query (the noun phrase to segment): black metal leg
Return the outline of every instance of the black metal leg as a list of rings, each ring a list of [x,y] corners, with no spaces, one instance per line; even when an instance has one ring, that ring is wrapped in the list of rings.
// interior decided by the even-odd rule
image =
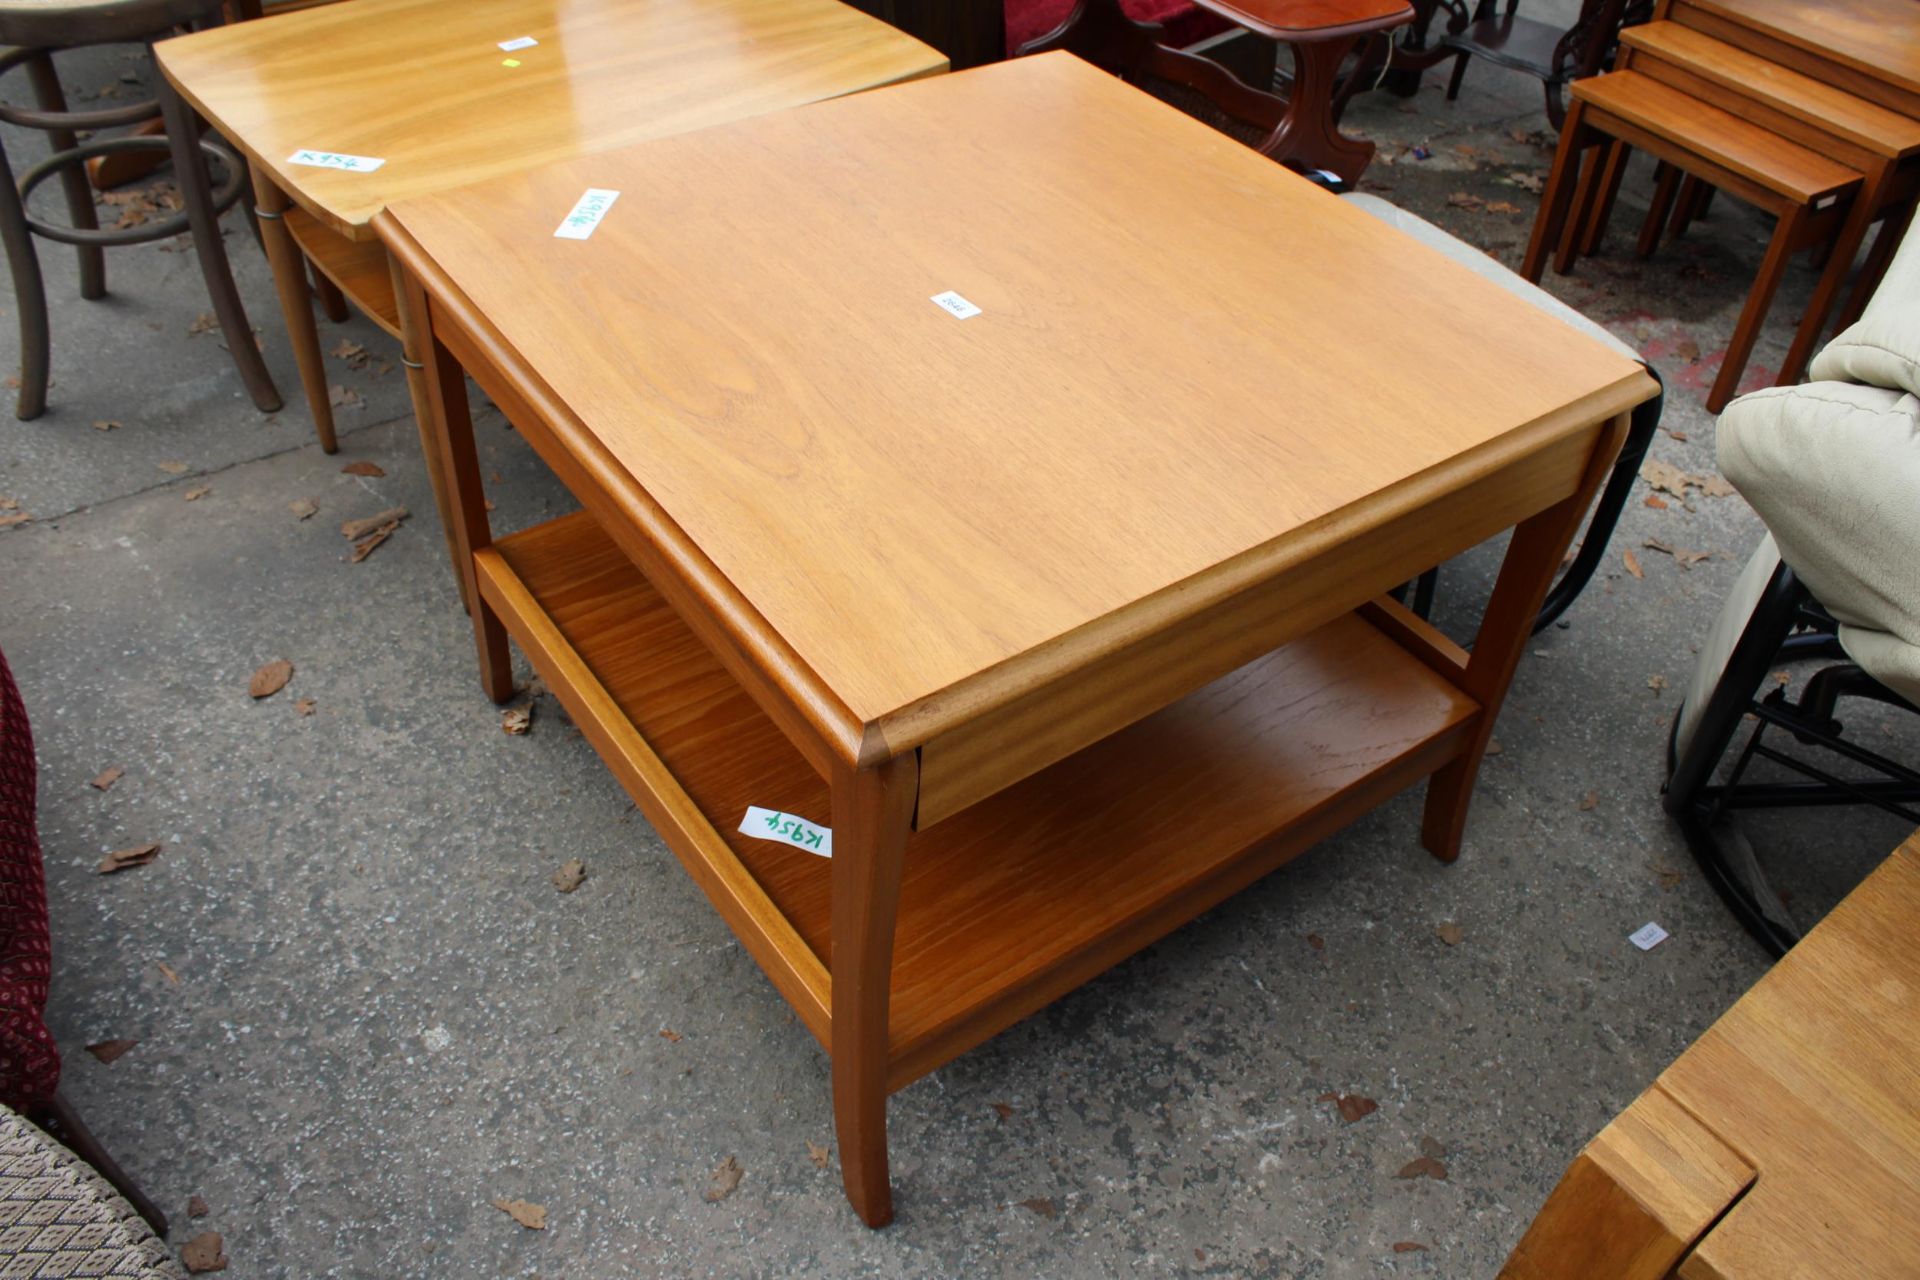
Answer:
[[[60,175],[71,225],[80,229],[95,230],[98,226],[93,199],[84,166],[76,165],[63,169]],[[66,114],[68,107],[50,54],[43,53],[27,61],[26,66],[39,106],[46,112]],[[80,297],[95,301],[106,294],[104,251],[98,246],[76,245],[79,269]],[[79,142],[72,130],[48,130],[51,148],[55,152],[75,149]]]
[[[1601,562],[1661,420],[1664,390],[1654,398],[1636,407],[1631,416],[1630,427],[1619,456],[1591,516],[1576,557],[1549,592],[1532,628],[1537,633],[1558,619],[1586,587]],[[1659,382],[1660,374],[1648,365],[1648,372]]]
[[[0,203],[0,241],[4,246],[13,282],[21,336],[19,387],[16,408],[17,417],[31,420],[44,412],[49,378],[50,345],[48,319],[43,280],[21,199],[5,156],[4,145],[0,144]]]
[[[276,412],[283,403],[266,367],[233,279],[211,193],[197,117],[163,79],[155,85],[196,252],[212,305],[237,368],[256,406],[264,412]]]

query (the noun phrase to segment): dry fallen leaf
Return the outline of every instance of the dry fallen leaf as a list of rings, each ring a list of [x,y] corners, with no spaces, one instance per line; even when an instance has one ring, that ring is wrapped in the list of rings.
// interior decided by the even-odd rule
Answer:
[[[104,1064],[111,1064],[139,1043],[137,1039],[118,1038],[86,1045],[86,1050]]]
[[[1342,1094],[1330,1092],[1320,1096],[1319,1101],[1331,1101],[1335,1103],[1342,1118],[1346,1123],[1354,1123],[1377,1110],[1377,1103],[1372,1099],[1362,1095]]]
[[[228,1260],[223,1251],[223,1242],[220,1233],[210,1231],[201,1233],[185,1243],[181,1249],[181,1258],[188,1271],[196,1274],[223,1271],[228,1267]]]
[[[1737,492],[1734,486],[1722,476],[1714,474],[1695,477],[1703,493],[1709,497],[1727,497]]]
[[[1038,1216],[1051,1220],[1057,1218],[1058,1210],[1053,1199],[1045,1197],[1032,1197],[1019,1202],[1020,1207],[1026,1208]]]
[[[334,384],[329,387],[329,402],[332,407],[339,408],[357,407],[364,404],[364,398],[355,390],[340,384]]]
[[[1644,579],[1644,571],[1637,557],[1632,550],[1623,550],[1623,563],[1628,573],[1636,579]]]
[[[512,736],[521,736],[529,733],[533,711],[532,704],[521,707],[509,708],[502,713],[502,728],[505,733]]]
[[[1405,1165],[1395,1176],[1401,1179],[1411,1179],[1425,1176],[1438,1181],[1446,1181],[1448,1175],[1445,1165],[1432,1157],[1423,1155]]]
[[[1316,933],[1311,933],[1306,936],[1306,940],[1311,949],[1317,952],[1323,952],[1326,944],[1324,938]]]
[[[1664,491],[1675,497],[1685,499],[1688,486],[1696,479],[1689,473],[1658,458],[1648,457],[1642,462],[1639,475],[1654,489]]]
[[[1485,206],[1485,211],[1489,213],[1514,214],[1519,214],[1523,212],[1522,207],[1507,201],[1496,200],[1488,202]]]
[[[31,521],[32,517],[29,513],[16,511],[5,515],[0,515],[0,528],[7,528],[25,524]]]
[[[343,522],[340,527],[341,536],[354,541],[391,524],[397,524],[410,516],[409,511],[403,507],[394,507],[381,512],[373,516]]]
[[[551,882],[559,892],[565,894],[574,892],[586,879],[586,866],[581,859],[572,859],[562,865],[550,878]],[[670,1035],[670,1039],[678,1040],[678,1035]]]
[[[1003,1102],[995,1102],[990,1105],[1002,1122],[1008,1120],[1014,1115],[1014,1108]]]
[[[1689,364],[1697,362],[1700,358],[1701,352],[1698,343],[1692,339],[1682,339],[1675,345],[1674,352],[1677,357]]]
[[[1657,864],[1654,869],[1655,874],[1662,891],[1671,891],[1684,881],[1685,876],[1683,871],[1663,864]]]
[[[1647,682],[1647,687],[1656,691],[1665,690],[1668,686],[1668,682],[1664,676],[1659,674],[1655,674],[1648,677]]]
[[[187,1211],[189,1217],[196,1218],[208,1216],[211,1210],[207,1201],[201,1196],[196,1194],[190,1197]]]
[[[189,464],[177,461],[164,461],[157,464],[158,468],[169,475],[182,475],[190,470]]]
[[[367,352],[361,344],[344,339],[330,349],[329,354],[348,363],[350,367],[357,369],[363,366],[368,360]]]
[[[1599,802],[1599,796],[1597,791],[1588,791],[1577,804],[1577,808],[1582,811],[1590,811],[1596,808]]]
[[[185,501],[190,502],[196,501],[212,492],[211,487],[202,485],[188,490],[183,496]]]
[[[193,337],[219,328],[217,317],[211,312],[200,313],[189,325],[186,332]]]
[[[1497,756],[1503,754],[1504,748],[1502,744],[1496,739],[1490,738],[1483,753],[1488,756]]]
[[[296,714],[302,717],[309,717],[315,714],[317,707],[317,701],[311,697],[303,697],[295,701],[294,708]]]
[[[180,981],[179,974],[164,962],[156,962],[156,966],[162,975],[170,985],[179,985]]]
[[[1394,1243],[1391,1247],[1394,1253],[1428,1252],[1428,1246],[1415,1242],[1403,1241]]]
[[[1448,1153],[1445,1144],[1430,1136],[1422,1136],[1419,1145],[1423,1155],[1438,1160]]]
[[[303,521],[310,518],[318,512],[320,508],[316,502],[307,498],[301,498],[293,501],[288,504],[290,511],[295,515],[296,519]]]
[[[522,1227],[533,1230],[545,1230],[547,1209],[543,1206],[532,1204],[522,1199],[509,1200],[496,1198],[490,1202],[494,1207],[509,1215]]]
[[[1476,210],[1482,208],[1485,202],[1482,198],[1467,192],[1454,192],[1447,197],[1447,204],[1452,207],[1470,210]]]
[[[1644,505],[1650,508],[1658,509],[1662,510],[1669,509],[1669,504],[1662,499],[1656,494],[1649,494],[1644,500]]]
[[[710,1203],[716,1203],[728,1198],[738,1186],[743,1176],[744,1170],[735,1157],[729,1156],[715,1168],[711,1176],[709,1185],[704,1194],[705,1200]]]
[[[281,659],[269,662],[260,667],[251,677],[248,690],[251,697],[257,700],[271,696],[285,687],[294,673],[294,666],[289,660]]]
[[[367,477],[382,477],[386,475],[383,469],[374,462],[366,460],[357,460],[348,463],[341,468],[343,474]]]
[[[348,562],[357,564],[365,560],[376,549],[392,536],[399,526],[399,521],[393,521],[376,528],[358,540],[349,555]]]
[[[828,1165],[830,1154],[830,1147],[820,1145],[808,1140],[806,1144],[809,1159],[816,1168],[824,1169]]]
[[[1453,922],[1443,922],[1435,928],[1436,936],[1445,944],[1449,946],[1457,946],[1463,939],[1464,934],[1462,928]]]
[[[124,424],[120,421],[116,420],[95,420],[92,424],[94,429],[102,431],[109,431],[120,428]]]
[[[99,874],[111,874],[135,867],[147,865],[156,859],[163,846],[159,841],[108,853],[96,867]]]
[[[670,1043],[678,1043],[682,1041],[684,1037],[679,1033],[669,1028],[663,1028],[659,1033],[660,1037],[667,1040]]]
[[[109,790],[125,772],[122,766],[114,766],[105,770],[93,779],[90,784],[93,788],[103,791]]]
[[[1790,672],[1784,669],[1776,671],[1772,674],[1772,678],[1778,685],[1785,686],[1790,684],[1792,678]]]

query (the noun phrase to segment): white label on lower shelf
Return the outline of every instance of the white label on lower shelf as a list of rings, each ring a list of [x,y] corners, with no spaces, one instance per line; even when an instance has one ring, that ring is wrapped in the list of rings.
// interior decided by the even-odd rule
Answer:
[[[588,189],[555,232],[556,238],[584,240],[591,236],[620,194],[618,190],[600,189]]]
[[[1644,951],[1649,951],[1667,939],[1669,935],[1658,923],[1649,922],[1628,936],[1635,946]]]
[[[538,40],[530,36],[524,36],[499,42],[497,46],[501,51],[510,53],[537,46]]]
[[[823,857],[832,857],[832,831],[794,815],[750,805],[738,829],[743,834],[788,844]]]
[[[386,161],[382,158],[364,157],[311,149],[299,149],[287,161],[294,164],[359,172],[369,172],[379,169]]]

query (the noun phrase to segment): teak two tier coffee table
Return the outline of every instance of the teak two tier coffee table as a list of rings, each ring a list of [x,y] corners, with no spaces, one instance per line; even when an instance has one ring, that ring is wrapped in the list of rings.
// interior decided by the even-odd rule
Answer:
[[[433,343],[425,377],[471,591],[484,689],[510,697],[509,634],[830,1055],[843,1181],[865,1222],[889,1220],[885,1097],[1094,976],[1418,780],[1431,776],[1423,838],[1444,859],[1458,851],[1474,774],[1534,613],[1650,379],[1632,364],[1234,142],[1068,55],[1051,53],[539,169],[390,207],[374,223],[402,268]],[[507,536],[490,535],[462,371],[484,388],[585,509]],[[1518,525],[1471,658],[1381,595],[1438,561]],[[831,858],[777,839],[740,831],[751,806],[831,827]],[[618,193],[586,239],[555,236],[589,189]]]
[[[328,383],[307,274],[310,263],[334,321],[347,318],[340,294],[400,342],[417,419],[424,422],[418,337],[369,220],[390,201],[458,187],[514,171],[941,72],[947,64],[940,53],[838,0],[487,0],[485,4],[419,0],[352,0],[184,36],[156,46],[157,63],[172,85],[246,155],[250,163],[261,229],[306,397],[324,451],[336,450]],[[438,501],[444,490],[431,449],[427,461]]]

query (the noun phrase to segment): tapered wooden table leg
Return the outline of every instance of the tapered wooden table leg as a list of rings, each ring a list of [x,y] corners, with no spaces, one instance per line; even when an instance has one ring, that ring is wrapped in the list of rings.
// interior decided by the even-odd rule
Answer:
[[[1433,775],[1429,783],[1422,825],[1422,844],[1438,858],[1450,862],[1458,857],[1475,779],[1505,695],[1531,633],[1531,625],[1576,532],[1620,450],[1630,423],[1629,415],[1620,415],[1605,425],[1575,494],[1519,524],[1514,531],[1460,686],[1482,706],[1467,750]]]
[[[463,368],[440,342],[428,336],[421,370],[423,443],[429,448],[429,457],[437,456],[440,478],[436,483],[436,497],[444,493],[443,518],[473,630],[483,690],[498,704],[513,697],[510,651],[504,626],[478,590],[474,554],[493,545],[474,439]],[[423,333],[432,334],[426,299],[411,277],[395,281],[408,286],[411,305]]]
[[[470,612],[474,604],[469,590],[470,573],[463,572],[462,555],[457,543],[441,451],[436,442],[422,353],[429,339],[419,318],[426,305],[424,295],[395,260],[389,259],[401,332],[403,364],[421,445],[441,525],[463,600]]]
[[[282,218],[291,203],[286,195],[264,174],[262,165],[251,166],[258,224],[276,286],[287,331],[322,451],[330,454],[337,451],[337,442],[304,256]]]
[[[889,1004],[894,935],[906,839],[913,818],[918,788],[917,755],[909,754],[868,769],[837,771],[832,784],[833,851],[831,948],[832,1000],[831,1043],[835,1116],[845,1190],[858,1215],[872,1228],[884,1225],[892,1219],[886,1136]]]

